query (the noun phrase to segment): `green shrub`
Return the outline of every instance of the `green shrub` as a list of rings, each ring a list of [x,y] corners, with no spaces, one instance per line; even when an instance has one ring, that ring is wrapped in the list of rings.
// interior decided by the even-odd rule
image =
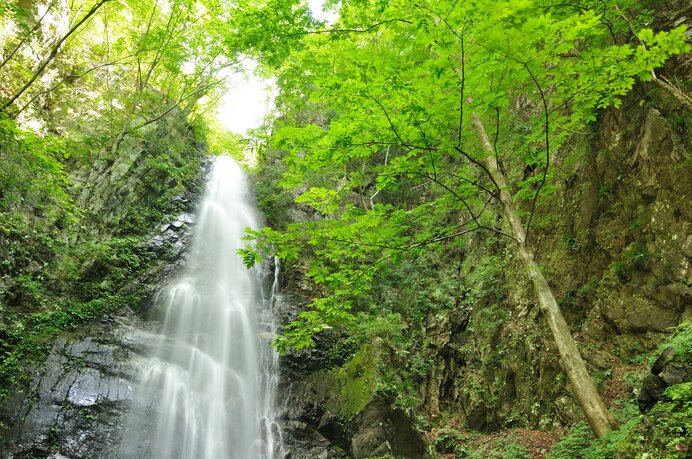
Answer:
[[[613,271],[621,282],[628,282],[635,271],[643,271],[650,270],[654,261],[654,256],[643,243],[636,243],[625,251],[622,258],[613,262],[612,267]]]
[[[456,453],[458,457],[466,457],[460,454],[465,454],[465,445],[468,440],[468,436],[451,427],[446,426],[439,430],[438,435],[433,444],[436,451],[443,454]]]
[[[583,452],[595,438],[591,430],[587,424],[583,422],[573,427],[551,450],[546,459],[578,459],[584,457]]]
[[[665,392],[666,400],[657,403],[647,415],[640,415],[634,399],[630,400],[617,414],[618,421],[622,422],[621,426],[600,439],[596,440],[586,422],[578,424],[554,446],[547,459],[619,459],[624,458],[651,459],[680,459],[689,457],[692,450],[692,381],[668,387]],[[678,327],[674,336],[667,342],[662,344],[649,357],[649,367],[665,348],[671,347],[675,350],[674,361],[678,364],[689,368],[692,363],[692,325],[688,322]],[[639,383],[639,376],[631,373],[628,377],[633,378]]]

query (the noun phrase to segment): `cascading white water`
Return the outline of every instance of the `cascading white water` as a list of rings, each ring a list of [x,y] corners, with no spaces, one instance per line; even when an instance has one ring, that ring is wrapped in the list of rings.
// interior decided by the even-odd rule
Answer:
[[[239,166],[229,157],[217,157],[194,231],[191,256],[183,275],[162,292],[159,299],[164,305],[161,332],[154,338],[155,356],[143,362],[144,374],[123,439],[120,458],[256,459],[282,457],[280,432],[273,420],[274,397],[278,376],[278,356],[270,344],[276,328],[272,310],[277,303],[278,285],[276,271],[269,292],[263,292],[261,268],[246,269],[236,251],[246,243],[242,240],[246,227],[257,228],[257,217],[249,202],[245,176]]]

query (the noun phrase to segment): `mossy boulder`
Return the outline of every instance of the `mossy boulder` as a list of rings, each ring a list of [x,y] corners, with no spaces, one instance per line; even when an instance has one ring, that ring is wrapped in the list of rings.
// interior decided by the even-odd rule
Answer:
[[[328,440],[329,448],[343,451],[355,457],[367,457],[394,455],[401,457],[425,457],[425,444],[420,434],[413,426],[413,422],[408,414],[390,403],[389,398],[379,390],[384,377],[382,369],[387,367],[389,360],[389,352],[382,339],[376,339],[364,344],[342,365],[321,371],[309,372],[303,377],[293,381],[280,398],[283,406],[281,417],[285,419],[284,425],[288,427],[287,437],[302,436],[308,426],[313,426],[324,439]],[[319,438],[312,434],[312,442],[321,442]],[[309,369],[312,365],[305,360],[305,364]],[[292,439],[288,438],[289,450]],[[300,445],[304,450],[306,445]]]

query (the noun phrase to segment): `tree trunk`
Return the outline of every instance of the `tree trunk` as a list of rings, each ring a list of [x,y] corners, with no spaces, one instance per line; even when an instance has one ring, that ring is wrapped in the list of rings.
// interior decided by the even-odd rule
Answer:
[[[526,231],[518,215],[512,196],[509,192],[505,177],[498,165],[493,147],[480,117],[474,113],[472,122],[486,155],[485,164],[489,172],[499,189],[500,194],[499,198],[517,244],[517,253],[534,287],[541,310],[546,318],[559,352],[562,366],[568,377],[574,393],[595,435],[599,438],[611,431],[612,419],[605,406],[588,371],[549,285],[534,258],[526,240]]]

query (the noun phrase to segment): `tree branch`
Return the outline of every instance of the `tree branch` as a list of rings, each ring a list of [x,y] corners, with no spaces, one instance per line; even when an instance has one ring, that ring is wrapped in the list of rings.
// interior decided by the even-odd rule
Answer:
[[[390,127],[402,146],[406,145],[406,143],[403,139],[399,134],[390,117],[388,112],[381,102],[370,93],[368,80],[367,75],[367,71],[364,69],[362,69],[367,93],[368,97],[374,101],[383,112],[387,120]]]
[[[91,68],[77,75],[73,74],[68,75],[51,87],[37,93],[14,114],[13,113],[13,118],[15,118],[25,110],[39,97],[43,95],[48,94],[56,89],[68,81],[74,81],[92,72],[101,68],[111,66],[131,57],[133,55],[129,55],[112,62],[104,63]]]
[[[39,29],[45,16],[50,12],[56,1],[52,1],[49,5],[44,13],[37,22],[31,30],[21,39],[19,43],[12,51],[5,60],[0,63],[0,69],[6,65],[33,34],[37,30]]]
[[[213,86],[220,84],[223,80],[217,80],[206,85],[182,97],[161,113],[153,118],[145,120],[145,121],[129,129],[125,129],[119,134],[114,143],[112,149],[113,151],[117,150],[118,146],[127,135],[134,131],[160,120],[177,107],[183,102],[207,90]]]
[[[66,34],[61,37],[53,47],[47,57],[34,72],[29,81],[0,107],[0,111],[4,111],[16,101],[38,78],[43,72],[48,65],[57,55],[62,45],[71,35],[75,33],[77,29],[99,10],[103,5],[112,0],[99,0],[77,23],[72,26]]]
[[[668,80],[663,77],[658,77],[653,67],[651,70],[651,75],[653,82],[669,93],[684,106],[690,111],[692,108],[692,98],[671,84]],[[615,9],[621,16],[627,24],[630,31],[635,37],[638,37],[630,20],[624,12],[615,4]],[[646,50],[646,45],[640,38],[638,40],[641,46]]]
[[[550,164],[550,134],[549,136],[550,126],[549,113],[548,105],[545,94],[537,79],[529,67],[527,63],[522,63],[540,93],[544,111],[544,131],[546,151],[546,163],[541,181],[534,195],[531,211],[526,227],[526,237],[529,238],[531,224],[536,208],[538,198],[541,190],[545,184]]]
[[[462,149],[458,147],[454,147],[456,151],[460,153],[466,158],[482,170],[490,179],[497,190],[499,192],[500,189],[492,174],[490,172],[483,164],[476,160],[467,153]]]
[[[308,31],[293,33],[292,34],[278,35],[278,38],[289,38],[299,36],[315,34],[347,33],[365,33],[370,31],[382,25],[390,23],[397,22],[408,24],[412,24],[411,21],[399,18],[392,18],[394,19],[385,20],[374,24],[366,28],[362,29],[335,29],[337,28],[322,30]]]

